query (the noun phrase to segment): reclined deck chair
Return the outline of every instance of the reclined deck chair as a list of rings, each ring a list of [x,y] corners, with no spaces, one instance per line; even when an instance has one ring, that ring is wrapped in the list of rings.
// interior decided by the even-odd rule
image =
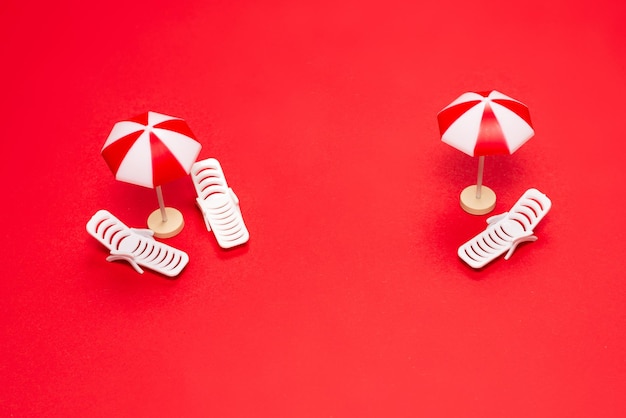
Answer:
[[[177,276],[188,263],[189,258],[186,253],[154,239],[152,230],[129,228],[107,210],[99,210],[88,222],[86,228],[89,233],[101,243],[110,250],[110,255],[105,259],[110,262],[117,260],[127,261],[137,272],[143,273],[142,267],[148,268],[164,275],[172,277]]]
[[[246,243],[249,239],[249,234],[242,217],[238,199],[233,190],[228,186],[220,164],[216,159],[210,158],[194,163],[191,170],[191,177],[198,196],[196,200],[199,208],[202,213],[207,229],[213,232],[220,248],[229,248]]]
[[[528,189],[510,211],[487,219],[488,226],[484,231],[459,247],[458,254],[460,258],[473,268],[481,268],[506,252],[505,259],[509,259],[518,245],[523,242],[536,241],[537,237],[533,234],[533,230],[551,208],[551,202],[548,197],[536,189]]]

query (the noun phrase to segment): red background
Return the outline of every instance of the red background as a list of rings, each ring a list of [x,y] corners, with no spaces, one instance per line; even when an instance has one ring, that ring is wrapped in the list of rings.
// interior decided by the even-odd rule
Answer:
[[[48,5],[6,0],[0,6],[2,97],[2,279],[0,285],[0,416],[31,416],[516,417],[626,417],[626,370],[625,191],[626,6],[622,0],[497,2],[335,1],[189,1],[164,6],[150,2],[52,2]],[[164,185],[165,202],[183,211],[186,228],[168,243],[189,253],[190,263],[176,281],[105,260],[107,250],[85,232],[85,224],[98,209],[106,208],[130,226],[141,227],[157,203],[154,191],[115,181],[99,153],[114,123],[148,110],[184,117],[203,145],[200,158],[217,157],[238,197],[252,238],[246,246],[230,251],[220,250],[194,205],[195,194],[189,177]],[[435,114],[464,91],[497,89],[528,104],[537,135],[512,156],[486,157],[485,181],[499,196],[495,214],[507,210],[527,188],[536,187],[552,198],[553,208],[536,230],[539,241],[520,247],[510,260],[497,260],[482,271],[473,271],[456,257],[456,247],[484,228],[485,216],[469,216],[457,205],[460,190],[475,181],[477,161],[440,142]]]

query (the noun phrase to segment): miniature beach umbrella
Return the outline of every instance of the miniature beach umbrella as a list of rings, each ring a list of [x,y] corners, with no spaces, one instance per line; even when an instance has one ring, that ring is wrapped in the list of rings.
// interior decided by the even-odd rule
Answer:
[[[522,103],[497,91],[488,92],[468,92],[463,94],[439,112],[437,116],[442,141],[458,149],[471,156],[479,156],[479,160],[477,184],[467,187],[462,191],[460,199],[462,208],[469,213],[478,215],[488,213],[495,207],[496,199],[495,192],[482,184],[485,155],[504,154],[512,154],[534,135],[528,108]]]
[[[101,154],[117,180],[150,188],[155,188],[160,208],[154,211],[148,218],[148,225],[156,237],[165,238],[174,236],[182,230],[184,222],[181,212],[173,208],[164,206],[161,185],[189,174],[191,167],[196,160],[201,148],[187,124],[183,119],[154,112],[148,112],[141,115],[116,123],[102,148]]]

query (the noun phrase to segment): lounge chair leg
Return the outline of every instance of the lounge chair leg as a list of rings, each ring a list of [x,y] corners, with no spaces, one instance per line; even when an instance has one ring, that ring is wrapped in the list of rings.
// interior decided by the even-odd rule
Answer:
[[[486,222],[490,225],[495,223],[501,220],[507,216],[508,214],[508,212],[504,212],[504,213],[497,215],[492,216],[488,218],[487,218]]]
[[[522,237],[514,241],[511,247],[503,259],[507,260],[511,257],[513,253],[519,244],[525,242],[533,242],[537,240],[538,238],[534,235],[529,235],[531,236]]]
[[[203,217],[204,222],[206,227],[209,232],[212,230],[208,221],[208,217],[206,215],[202,204],[203,200],[199,198],[196,198],[196,204],[201,213]]]
[[[232,198],[234,203],[238,206],[239,204],[239,200],[237,196],[233,190],[233,189],[229,187],[229,192]]]
[[[145,272],[141,268],[134,260],[132,255],[126,253],[122,253],[115,251],[110,251],[111,255],[105,259],[109,262],[120,260],[128,262],[138,273],[142,274]]]

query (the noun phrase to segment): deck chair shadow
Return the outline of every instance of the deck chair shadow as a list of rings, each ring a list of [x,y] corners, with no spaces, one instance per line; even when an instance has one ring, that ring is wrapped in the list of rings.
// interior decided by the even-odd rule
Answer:
[[[211,158],[194,163],[191,170],[191,177],[198,196],[196,202],[202,214],[208,231],[212,231],[220,247],[225,249],[246,243],[249,239],[249,233],[244,222],[239,205],[239,200],[232,189],[228,186],[220,164],[216,159]]]
[[[537,189],[531,188],[523,194],[510,211],[487,219],[488,226],[484,231],[459,247],[458,252],[459,257],[470,266],[474,268],[481,268],[506,252],[505,259],[509,259],[520,243],[536,241],[537,237],[533,233],[534,229],[551,208],[551,200]]]
[[[177,276],[188,263],[189,258],[186,253],[154,239],[152,230],[146,229],[137,229],[128,227],[112,214],[106,210],[99,210],[88,222],[86,228],[89,234],[110,250],[110,255],[105,259],[110,262],[117,260],[127,261],[138,273],[143,273],[142,267],[150,269],[169,277]]]

